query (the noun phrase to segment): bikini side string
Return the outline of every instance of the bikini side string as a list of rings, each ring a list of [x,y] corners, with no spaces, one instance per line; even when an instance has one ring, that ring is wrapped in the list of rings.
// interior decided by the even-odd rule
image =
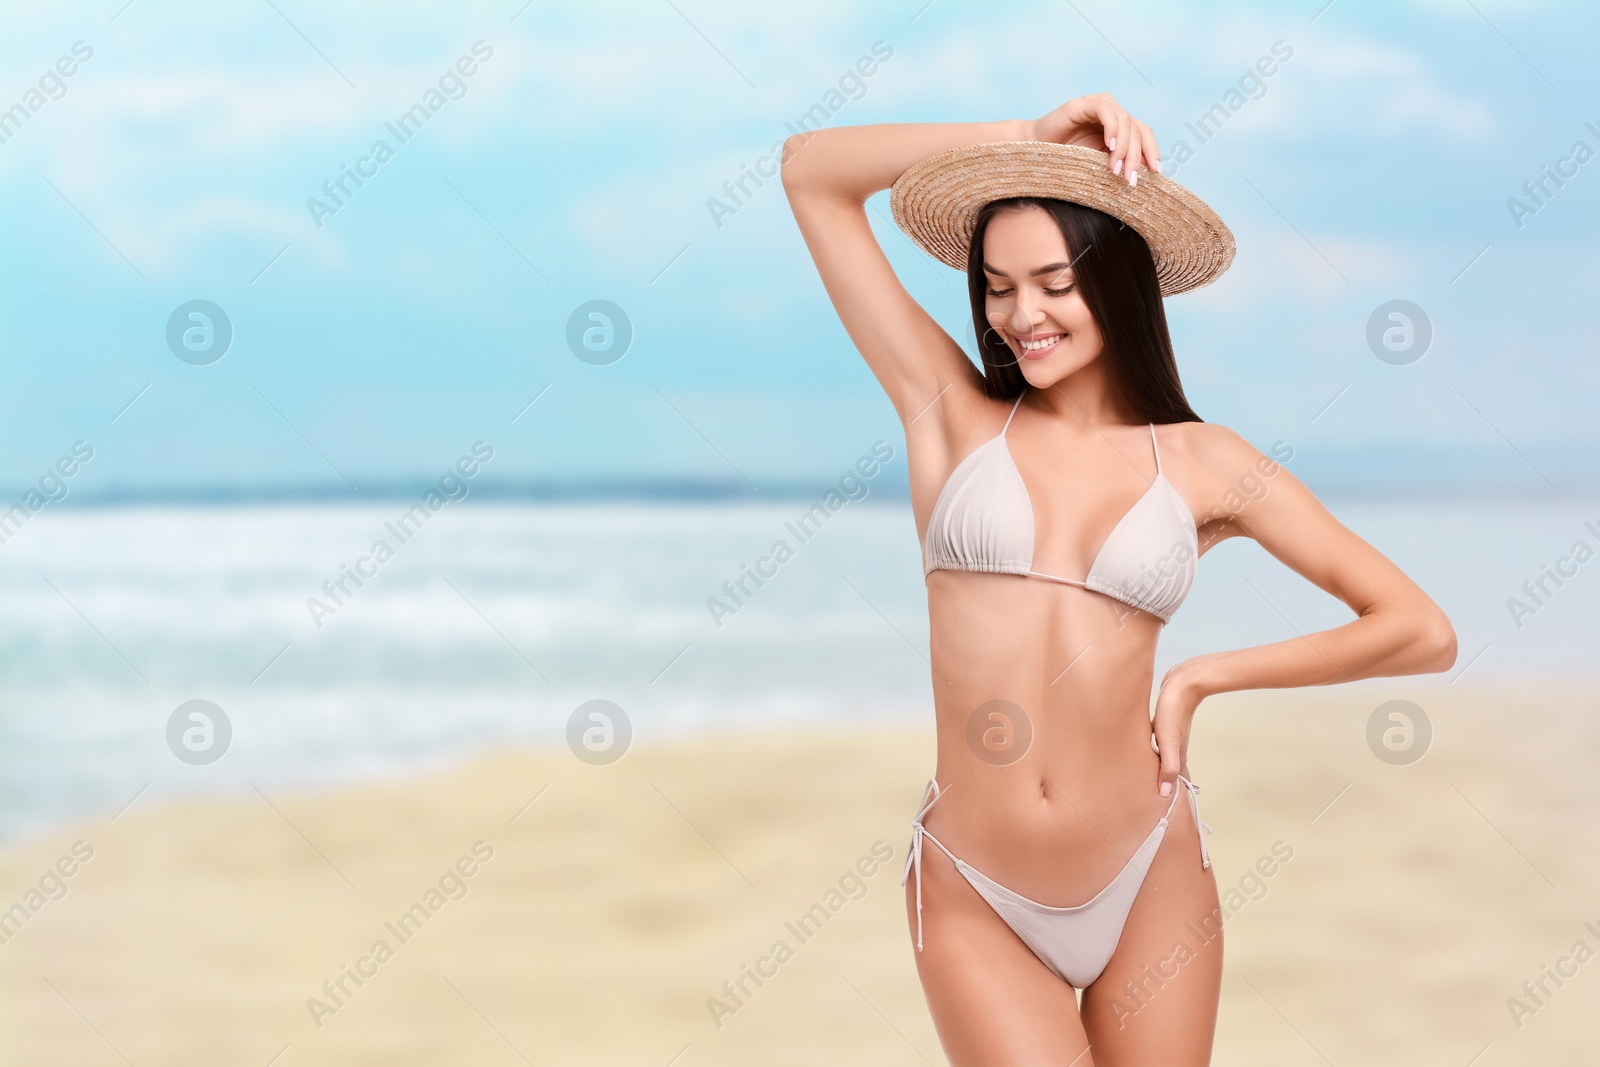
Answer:
[[[1191,812],[1198,829],[1204,832],[1198,832],[1199,841],[1203,864],[1203,869],[1211,866],[1204,834],[1214,832],[1213,828],[1200,817],[1197,797],[1202,788],[1184,776],[1179,775],[1178,779],[1188,789]]]
[[[931,807],[943,794],[935,779],[930,778],[924,793],[922,804],[914,817],[912,839],[900,882],[902,888],[914,866],[916,878],[916,901],[918,930],[917,937],[917,948],[919,952],[923,948],[922,925],[921,861],[923,837],[926,832],[922,825],[922,819]],[[929,792],[933,793],[933,797],[929,800]]]

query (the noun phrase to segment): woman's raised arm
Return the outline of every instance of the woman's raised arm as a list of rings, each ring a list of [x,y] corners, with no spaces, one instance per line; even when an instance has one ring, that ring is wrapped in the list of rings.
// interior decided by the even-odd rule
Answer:
[[[904,290],[873,234],[866,218],[865,201],[873,194],[891,186],[904,171],[923,158],[959,146],[985,142],[1035,140],[1080,144],[1111,152],[1110,168],[1136,182],[1138,168],[1159,166],[1153,135],[1104,93],[1070,101],[1041,118],[984,123],[900,124],[830,128],[789,137],[783,154],[782,181],[798,225],[839,318],[906,425],[947,388],[981,396],[981,375],[959,346]]]

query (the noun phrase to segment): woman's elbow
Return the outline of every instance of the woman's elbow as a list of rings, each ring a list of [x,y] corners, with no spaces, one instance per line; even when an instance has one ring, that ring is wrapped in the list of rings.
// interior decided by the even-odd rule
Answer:
[[[801,187],[805,179],[805,172],[797,161],[801,151],[810,139],[821,131],[811,131],[807,133],[793,134],[785,139],[780,157],[780,183],[787,192],[792,192]]]
[[[1455,663],[1457,656],[1457,640],[1455,630],[1446,614],[1433,605],[1420,623],[1417,631],[1416,644],[1420,659],[1425,663],[1424,671],[1435,673],[1449,670]]]

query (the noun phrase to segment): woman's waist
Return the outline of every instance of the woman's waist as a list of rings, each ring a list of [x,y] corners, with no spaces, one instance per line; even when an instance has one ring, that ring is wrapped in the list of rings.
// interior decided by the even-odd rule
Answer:
[[[973,741],[972,737],[939,738],[933,778],[939,793],[958,791],[964,796],[959,806],[989,820],[1037,820],[1044,825],[1061,813],[1085,806],[1099,810],[1120,810],[1146,793],[1158,797],[1159,758],[1150,742],[1149,724],[1112,740],[1104,737],[1094,744],[1073,745],[1064,738],[1035,740],[1019,755],[1020,743],[1008,750],[996,742]]]
[[[935,778],[940,785],[968,782],[968,792],[981,794],[988,806],[1024,808],[1050,799],[1053,791],[1089,789],[1093,794],[1124,795],[1148,775],[1152,782],[1159,766],[1147,702],[1134,694],[1117,701],[1030,700],[1025,694],[1019,699],[997,697],[980,701],[975,697],[937,701]]]
[[[1111,761],[1127,771],[1140,756],[1150,754],[1149,686],[1136,678],[1091,678],[1086,675],[1057,687],[1026,684],[1026,673],[995,679],[991,684],[935,686],[935,715],[939,768],[947,774],[964,774],[976,768],[1025,768],[1035,775],[1077,777]]]
[[[1092,626],[1051,625],[1018,613],[1002,624],[975,625],[970,617],[959,626],[935,625],[930,636],[930,663],[933,675],[936,709],[953,702],[975,706],[991,698],[1006,698],[1038,711],[1053,708],[1105,708],[1148,707],[1155,667],[1155,640],[1145,635],[1126,632],[1103,632]]]

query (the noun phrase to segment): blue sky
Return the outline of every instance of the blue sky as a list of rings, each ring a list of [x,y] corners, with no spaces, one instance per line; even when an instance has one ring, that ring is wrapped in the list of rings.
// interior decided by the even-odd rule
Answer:
[[[95,4],[10,4],[1,19],[0,108],[43,100],[0,146],[5,272],[0,494],[12,500],[79,439],[96,451],[72,482],[78,496],[202,490],[372,493],[433,478],[480,438],[497,449],[485,485],[702,482],[773,488],[829,481],[879,438],[900,442],[896,418],[833,316],[775,180],[719,221],[707,206],[878,42],[893,51],[831,124],[1033,117],[1080,93],[1107,89],[1154,129],[1169,160],[1181,138],[1195,151],[1175,176],[1211,202],[1236,233],[1239,256],[1222,281],[1168,302],[1181,371],[1196,409],[1264,447],[1288,440],[1313,486],[1402,490],[1594,488],[1597,386],[1591,318],[1600,161],[1586,161],[1532,213],[1516,220],[1506,202],[1583,142],[1600,152],[1600,102],[1589,45],[1600,29],[1590,8],[1510,2],[1171,4],[746,3],[314,4],[298,0],[195,6],[109,0]],[[970,349],[961,277],[918,252],[890,224],[885,193],[872,202],[877,232],[911,291]],[[1435,333],[1425,358],[1399,367],[1375,358],[1364,338],[1373,309],[1396,298],[1422,306]],[[598,298],[623,307],[635,333],[626,356],[606,366],[578,360],[565,341],[573,309]],[[233,325],[230,350],[208,366],[178,360],[165,340],[173,309],[198,298],[220,305]],[[1274,43],[1292,52],[1204,145],[1184,126],[1227,96]],[[359,163],[370,175],[333,214],[315,220],[306,202]],[[404,144],[385,128],[433,88],[442,104]],[[93,54],[58,82],[45,75],[80,40]],[[361,164],[381,137],[394,156]]]

